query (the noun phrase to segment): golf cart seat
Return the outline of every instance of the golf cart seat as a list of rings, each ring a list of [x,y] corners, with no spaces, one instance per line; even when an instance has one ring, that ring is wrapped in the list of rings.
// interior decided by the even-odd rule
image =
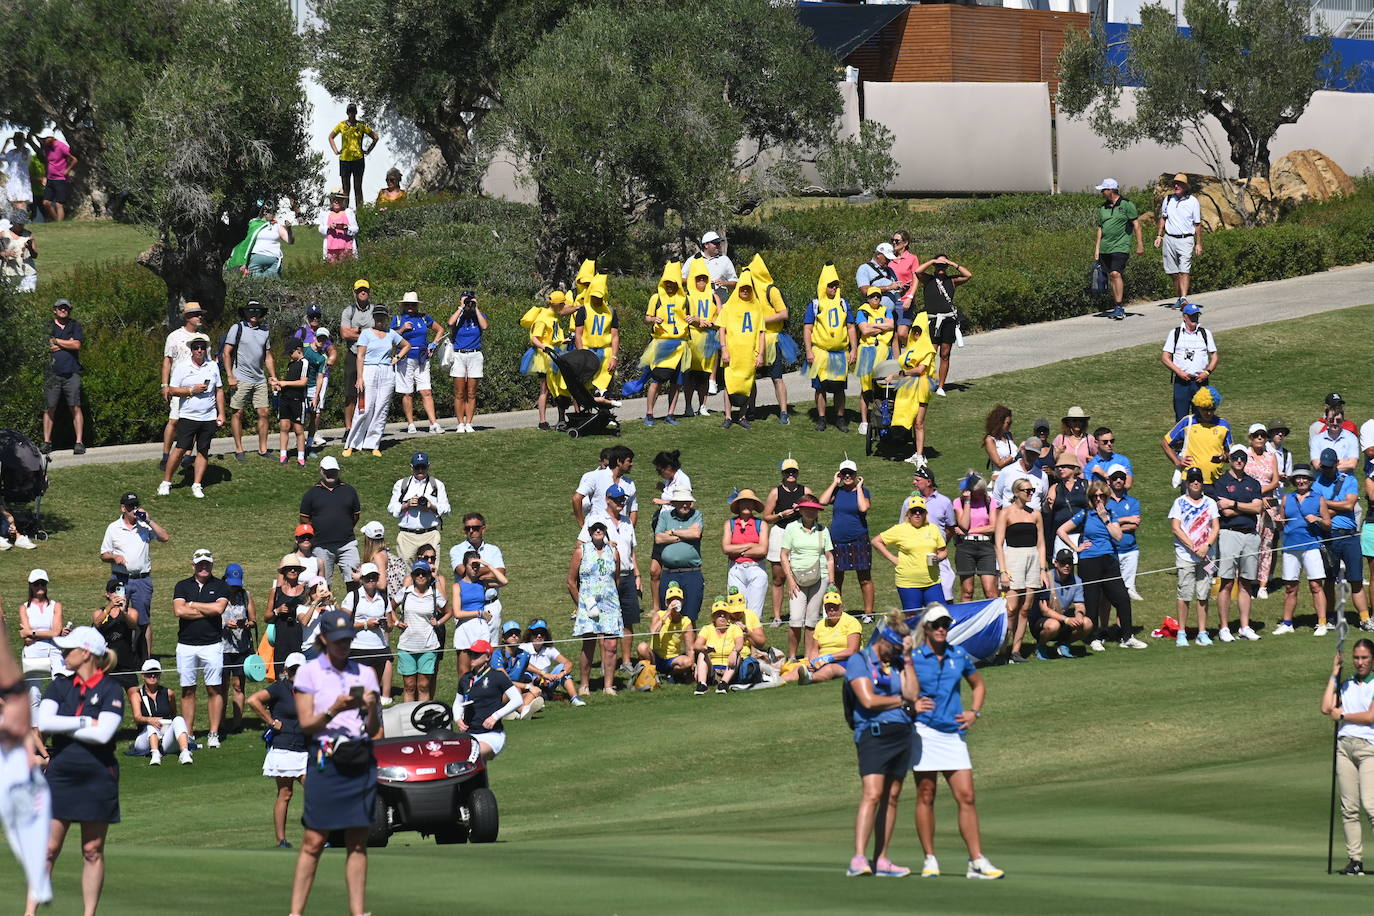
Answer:
[[[414,726],[411,720],[412,711],[421,704],[417,701],[396,703],[382,710],[383,736],[387,738],[421,737],[424,733]]]

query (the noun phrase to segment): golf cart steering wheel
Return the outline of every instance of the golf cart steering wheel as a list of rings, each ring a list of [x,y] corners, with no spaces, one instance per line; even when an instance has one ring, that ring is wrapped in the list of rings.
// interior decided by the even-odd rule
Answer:
[[[413,708],[410,717],[410,723],[414,728],[423,733],[427,733],[451,727],[454,720],[452,710],[444,703],[431,700],[422,703]]]

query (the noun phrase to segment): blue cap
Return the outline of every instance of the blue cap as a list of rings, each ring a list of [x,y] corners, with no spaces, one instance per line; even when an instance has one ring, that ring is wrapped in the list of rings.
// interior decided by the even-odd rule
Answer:
[[[626,498],[626,493],[624,489],[617,484],[614,484],[606,490],[606,497],[615,500],[622,500]]]
[[[224,580],[228,585],[235,586],[242,586],[244,573],[242,566],[236,563],[232,563],[226,567],[224,575]]]
[[[320,632],[326,641],[336,641],[344,639],[353,640],[355,633],[352,620],[349,614],[341,610],[328,610],[320,616]]]
[[[532,633],[541,630],[547,635],[550,631],[547,623],[543,618],[538,618],[530,621],[526,631]]]
[[[502,628],[502,636],[506,635],[512,632],[519,633],[522,628],[519,622],[512,620],[508,620],[503,623]]]
[[[423,466],[428,466],[430,462],[427,453],[423,452],[417,452],[412,455],[411,462],[412,467]]]
[[[412,572],[423,572],[427,574],[432,574],[432,569],[429,563],[423,560],[418,560],[412,564]]]
[[[1193,302],[1188,302],[1181,309],[1182,314],[1187,315],[1197,315],[1201,313],[1203,307]]]
[[[1320,464],[1324,467],[1335,467],[1338,462],[1338,453],[1333,449],[1327,448],[1322,450],[1320,457]]]

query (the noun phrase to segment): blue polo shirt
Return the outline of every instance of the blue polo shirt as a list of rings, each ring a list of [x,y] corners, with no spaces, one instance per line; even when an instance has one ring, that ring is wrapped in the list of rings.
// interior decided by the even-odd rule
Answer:
[[[429,332],[435,322],[426,314],[401,314],[393,317],[391,321],[391,329],[399,333],[410,344],[411,348],[407,355],[408,359],[421,361],[428,357]],[[401,331],[408,322],[412,328],[407,331]]]
[[[1085,466],[1084,479],[1091,479],[1095,471],[1099,471],[1103,479],[1107,478],[1108,469],[1113,465],[1121,465],[1129,475],[1134,476],[1133,466],[1129,458],[1120,453],[1114,453],[1109,459],[1100,455],[1092,457]]]
[[[1141,514],[1141,508],[1139,500],[1131,496],[1127,495],[1119,499],[1110,496],[1106,505],[1114,521],[1127,517],[1134,517],[1139,518]],[[1123,531],[1123,536],[1117,543],[1117,553],[1133,552],[1139,550],[1134,531]]]
[[[960,688],[962,680],[976,671],[972,658],[958,646],[947,644],[943,660],[926,643],[911,652],[910,658],[920,682],[920,697],[930,697],[934,702],[934,709],[917,715],[917,722],[938,731],[952,734],[961,731],[955,716],[963,712]]]
[[[1312,493],[1329,501],[1339,501],[1357,493],[1357,484],[1353,475],[1337,471],[1330,481],[1323,481],[1323,475],[1319,475],[1312,483]],[[1331,520],[1332,531],[1355,531],[1354,509],[1343,510],[1333,510]]]
[[[1320,498],[1311,490],[1304,499],[1297,492],[1289,493],[1283,500],[1283,511],[1285,519],[1283,532],[1282,547],[1284,551],[1298,551],[1319,547],[1318,540],[1322,535],[1319,526],[1308,522],[1305,515],[1318,515],[1320,511]]]
[[[1115,541],[1112,537],[1106,523],[1094,512],[1079,510],[1070,517],[1070,521],[1080,530],[1082,538],[1090,541],[1090,545],[1078,554],[1080,559],[1096,558],[1115,555]]]
[[[863,679],[870,679],[874,695],[885,697],[901,696],[901,669],[900,664],[885,671],[873,648],[869,647],[851,656],[845,663],[845,678],[847,682]],[[872,711],[862,705],[856,699],[853,708],[853,718],[855,725],[854,736],[856,743],[869,725],[877,723],[909,724],[910,720],[905,711],[900,707]]]
[[[1231,471],[1227,471],[1214,484],[1213,496],[1241,502],[1251,502],[1261,498],[1261,486],[1256,479],[1244,474],[1238,479]],[[1249,534],[1257,531],[1257,516],[1243,513],[1230,516],[1223,515],[1220,519],[1221,529]]]

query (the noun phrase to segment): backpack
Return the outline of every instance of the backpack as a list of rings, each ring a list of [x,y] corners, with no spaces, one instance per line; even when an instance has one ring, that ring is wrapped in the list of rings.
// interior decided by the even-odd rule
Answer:
[[[1176,326],[1171,331],[1165,349],[1173,356],[1177,346],[1178,335],[1181,330],[1181,326]],[[1213,340],[1209,331],[1199,324],[1198,329],[1203,338],[1204,346],[1210,352],[1213,345]]]
[[[660,685],[658,675],[652,663],[645,663],[632,680],[632,690],[646,692],[657,690]]]

